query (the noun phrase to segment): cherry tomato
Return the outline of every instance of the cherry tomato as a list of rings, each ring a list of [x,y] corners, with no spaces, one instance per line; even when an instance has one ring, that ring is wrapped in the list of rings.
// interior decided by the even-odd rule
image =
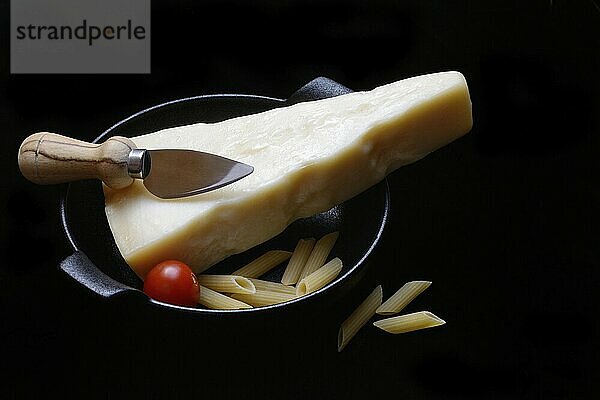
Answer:
[[[193,306],[197,304],[199,292],[199,285],[195,275],[192,271],[189,266],[182,262],[174,260],[166,260],[153,267],[147,275],[143,287],[143,291],[152,298],[167,303],[183,306]]]

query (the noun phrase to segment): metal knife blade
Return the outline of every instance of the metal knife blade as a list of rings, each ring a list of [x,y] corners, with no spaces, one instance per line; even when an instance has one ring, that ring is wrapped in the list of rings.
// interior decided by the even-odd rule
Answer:
[[[252,166],[213,154],[198,151],[182,149],[168,149],[152,150],[136,149],[130,152],[128,163],[128,172],[133,178],[143,179],[143,184],[151,193],[160,198],[168,199],[191,196],[214,190],[232,183],[252,173]]]

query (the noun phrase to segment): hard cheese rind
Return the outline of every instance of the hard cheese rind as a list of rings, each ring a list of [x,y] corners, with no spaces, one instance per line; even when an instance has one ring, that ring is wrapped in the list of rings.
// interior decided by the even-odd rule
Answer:
[[[166,259],[178,259],[190,265],[198,273],[231,255],[242,252],[279,234],[294,220],[324,211],[354,196],[380,181],[390,172],[401,166],[415,161],[468,132],[472,125],[471,104],[464,76],[457,72],[445,72],[410,78],[379,87],[371,91],[352,93],[333,98],[303,103],[212,124],[196,124],[168,129],[132,138],[139,148],[188,148],[214,153],[252,165],[255,169],[251,175],[226,187],[202,195],[172,200],[162,200],[149,193],[140,181],[123,190],[112,190],[105,187],[106,214],[119,250],[131,267],[143,278],[151,267]]]

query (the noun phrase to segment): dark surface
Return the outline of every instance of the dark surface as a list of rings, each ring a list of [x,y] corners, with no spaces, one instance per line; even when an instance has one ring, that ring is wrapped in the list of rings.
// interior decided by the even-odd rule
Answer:
[[[598,285],[599,238],[598,140],[600,15],[597,1],[520,1],[298,2],[154,2],[152,9],[152,75],[143,76],[9,76],[8,1],[1,2],[0,119],[4,139],[2,163],[2,241],[4,260],[0,273],[2,392],[15,399],[35,391],[63,395],[76,392],[92,397],[183,395],[253,398],[334,398],[379,397],[385,393],[408,399],[596,398],[598,370],[596,294]],[[58,189],[33,186],[18,175],[15,153],[23,137],[37,130],[51,130],[89,141],[121,119],[151,105],[178,98],[211,93],[249,93],[284,98],[315,76],[327,76],[357,91],[414,75],[443,70],[463,71],[471,91],[475,123],[471,133],[413,165],[401,169],[389,177],[392,206],[389,224],[371,266],[344,299],[347,309],[317,317],[294,310],[282,317],[264,316],[236,320],[198,319],[154,307],[101,300],[70,279],[56,266],[71,253],[58,221]],[[406,310],[430,310],[449,322],[443,327],[396,337],[366,327],[340,355],[336,352],[337,324],[379,282],[387,295],[410,279],[432,279],[433,285]],[[220,348],[226,356],[238,355],[239,361],[223,358]]]

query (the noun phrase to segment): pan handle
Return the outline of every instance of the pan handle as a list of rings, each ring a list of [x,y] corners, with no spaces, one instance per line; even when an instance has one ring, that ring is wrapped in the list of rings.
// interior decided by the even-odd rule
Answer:
[[[316,100],[333,97],[353,92],[352,90],[326,77],[319,77],[310,81],[295,92],[286,100],[285,104],[288,105],[294,104],[302,102]]]
[[[123,293],[129,292],[141,294],[141,292],[135,289],[121,283],[111,278],[100,271],[82,251],[75,251],[74,253],[63,260],[60,264],[60,268],[71,277],[89,289],[101,296],[107,298]]]

